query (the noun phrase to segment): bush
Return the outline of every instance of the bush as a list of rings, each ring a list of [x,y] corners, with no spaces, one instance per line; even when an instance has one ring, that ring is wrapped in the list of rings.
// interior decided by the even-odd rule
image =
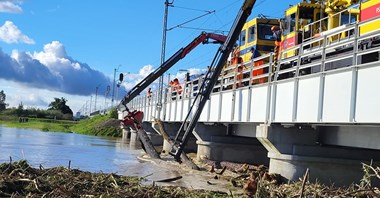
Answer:
[[[118,112],[116,108],[112,108],[109,114],[109,118],[118,119]]]

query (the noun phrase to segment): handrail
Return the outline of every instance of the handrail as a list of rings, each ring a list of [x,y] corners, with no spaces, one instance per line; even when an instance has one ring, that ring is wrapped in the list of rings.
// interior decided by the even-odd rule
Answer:
[[[274,53],[270,53],[248,61],[241,64],[246,67],[241,72],[237,72],[237,65],[230,65],[225,67],[218,79],[218,82],[214,88],[214,93],[228,91],[255,86],[252,82],[259,79],[267,79],[257,85],[268,85],[284,79],[271,78],[274,75],[279,75],[287,73],[292,73],[295,75],[286,79],[295,79],[307,77],[300,75],[300,71],[313,68],[320,68],[309,75],[324,73],[337,72],[347,70],[353,67],[357,67],[358,62],[353,61],[349,66],[338,69],[329,69],[325,70],[325,65],[334,63],[334,62],[352,58],[354,56],[361,56],[380,51],[380,46],[367,49],[358,48],[356,52],[353,50],[348,49],[347,53],[342,53],[332,57],[323,56],[323,53],[331,53],[343,47],[353,47],[356,43],[360,46],[362,42],[375,37],[380,37],[380,29],[360,35],[360,28],[364,25],[375,21],[380,20],[380,16],[367,21],[349,25],[336,32],[322,36],[313,38],[305,42],[282,51],[284,54],[298,49],[303,52],[290,57],[280,59],[277,65],[288,64],[293,61],[294,63],[290,68],[284,69],[280,68],[276,71],[272,72],[272,62],[265,62],[261,65],[255,66],[254,63],[263,60],[273,60]],[[166,103],[174,102],[181,100],[193,98],[200,91],[200,85],[206,76],[201,76],[183,84],[183,89],[181,94],[177,94],[174,101],[171,97],[172,92],[166,88],[168,96]],[[350,31],[353,33],[338,42],[328,42],[332,37]],[[143,105],[145,100],[139,98],[147,96],[138,96],[132,103],[133,109]],[[302,62],[313,56],[317,57],[311,62]],[[254,71],[268,70],[257,75],[253,76]],[[316,43],[321,43],[321,45],[305,49],[306,46],[311,46]],[[244,78],[237,80],[235,76],[240,73]],[[244,87],[236,87],[235,84],[240,82],[243,83]],[[151,100],[156,100],[155,96],[158,92],[153,92]],[[146,105],[149,106],[155,105],[154,101]],[[372,65],[367,63],[363,65]]]

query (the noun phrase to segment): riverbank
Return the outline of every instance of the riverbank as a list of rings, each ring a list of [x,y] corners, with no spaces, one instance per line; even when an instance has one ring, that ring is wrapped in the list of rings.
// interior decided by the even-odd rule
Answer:
[[[64,120],[47,119],[31,118],[26,118],[10,116],[0,116],[0,125],[13,128],[27,128],[36,129],[47,132],[73,132],[88,135],[100,136],[111,137],[122,137],[122,132],[120,128],[120,121],[111,117],[113,116],[111,115],[98,115],[91,118],[83,119],[78,121]]]
[[[63,132],[72,132],[71,127],[79,123],[77,121],[63,120],[46,119],[32,118],[24,118],[24,119],[17,117],[6,117],[2,116],[1,118],[0,116],[0,124],[6,126],[6,127],[17,128],[26,128],[37,129],[42,131]]]
[[[79,123],[70,127],[70,128],[73,132],[82,134],[99,136],[116,137],[121,137],[122,135],[122,131],[120,127],[120,120],[113,118],[112,114],[108,115],[98,115],[91,118],[83,119],[78,122]]]

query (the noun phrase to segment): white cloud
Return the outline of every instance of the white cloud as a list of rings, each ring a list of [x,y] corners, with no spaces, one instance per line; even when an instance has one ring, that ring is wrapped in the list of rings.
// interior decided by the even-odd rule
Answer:
[[[0,79],[10,80],[21,84],[25,84],[31,87],[53,91],[58,91],[64,93],[75,95],[80,95],[84,96],[89,95],[95,92],[95,86],[101,84],[105,87],[113,82],[101,72],[91,68],[90,66],[85,63],[80,62],[73,59],[66,53],[64,45],[58,41],[53,41],[53,42],[46,44],[43,51],[37,52],[21,52],[17,50],[13,50],[11,55],[5,54],[0,48]]]
[[[28,107],[47,108],[48,103],[52,102],[55,97],[63,97],[68,100],[68,104],[74,112],[84,107],[86,103],[89,107],[91,94],[93,104],[97,85],[99,84],[97,108],[109,105],[112,92],[112,77],[109,77],[87,65],[72,58],[67,53],[63,44],[58,41],[53,41],[45,45],[42,51],[34,52],[22,52],[17,50],[13,50],[11,55],[7,54],[0,49],[0,82],[7,95],[7,102],[12,106],[16,106],[21,102]],[[120,99],[130,90],[147,76],[152,73],[155,69],[152,65],[144,65],[137,73],[126,73],[122,84],[115,94]],[[185,78],[185,72],[180,72],[171,75],[171,79],[178,78],[182,84]],[[188,69],[191,75],[204,73],[204,69]],[[149,85],[154,91],[158,89],[158,77],[156,81]],[[111,86],[107,101],[104,97],[107,91],[107,86]],[[165,87],[168,81],[168,75],[164,75],[164,81]],[[146,93],[143,90],[142,94]],[[116,99],[115,103],[119,102]]]
[[[22,8],[18,5],[17,5],[18,3],[14,1],[0,1],[0,12],[11,13],[20,13],[22,12]]]
[[[5,21],[4,25],[0,27],[0,40],[10,44],[11,43],[18,43],[35,44],[35,41],[22,33],[14,23],[10,21]]]

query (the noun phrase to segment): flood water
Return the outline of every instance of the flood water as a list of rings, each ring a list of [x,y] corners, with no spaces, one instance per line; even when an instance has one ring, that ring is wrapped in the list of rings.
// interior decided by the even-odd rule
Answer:
[[[36,168],[41,165],[45,168],[60,166],[68,167],[71,160],[71,168],[79,169],[85,171],[111,173],[115,173],[123,175],[133,175],[142,176],[145,174],[149,174],[152,170],[150,163],[139,161],[137,157],[143,155],[143,150],[135,145],[130,145],[127,141],[120,138],[105,138],[72,133],[50,132],[43,132],[38,130],[30,129],[8,128],[0,125],[0,163],[9,163],[11,157],[13,161],[16,161],[24,159],[28,161],[31,166]]]
[[[71,169],[78,169],[84,171],[110,173],[114,173],[120,175],[145,177],[143,184],[152,184],[152,182],[158,181],[157,185],[174,185],[194,189],[202,189],[220,191],[227,191],[229,183],[227,180],[213,180],[213,185],[207,184],[207,180],[216,176],[209,172],[205,172],[178,169],[178,164],[175,162],[152,161],[143,157],[144,153],[140,145],[136,145],[120,138],[114,138],[112,139],[71,133],[51,132],[43,132],[38,130],[28,129],[8,128],[0,125],[0,163],[9,163],[11,157],[12,161],[16,161],[25,159],[32,167],[37,168],[41,165],[45,168],[60,166],[68,167],[71,160]],[[175,177],[182,176],[182,178],[173,182],[158,182],[161,180]]]

